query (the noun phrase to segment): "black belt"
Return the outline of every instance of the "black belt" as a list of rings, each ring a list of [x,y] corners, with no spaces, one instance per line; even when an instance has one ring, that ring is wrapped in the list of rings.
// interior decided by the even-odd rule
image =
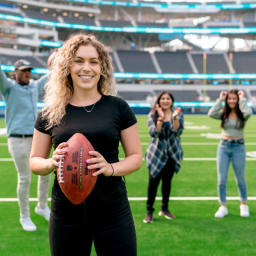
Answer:
[[[9,137],[25,138],[32,137],[34,136],[31,134],[10,134]]]
[[[244,144],[244,139],[243,138],[239,139],[230,139],[226,138],[221,140],[223,141],[234,144],[234,143],[243,144]]]

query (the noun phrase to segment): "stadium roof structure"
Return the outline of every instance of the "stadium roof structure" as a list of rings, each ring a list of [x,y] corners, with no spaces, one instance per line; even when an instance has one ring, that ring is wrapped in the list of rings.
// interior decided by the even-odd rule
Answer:
[[[185,1],[139,1],[73,0],[37,0],[3,0],[0,6],[0,17],[1,21],[0,28],[1,37],[0,41],[5,47],[18,48],[42,52],[49,52],[50,48],[60,47],[63,41],[72,33],[83,31],[95,34],[98,39],[113,49],[127,49],[174,50],[178,49],[195,50],[216,50],[225,40],[226,50],[237,50],[236,40],[243,39],[244,50],[254,50],[256,34],[256,17],[255,13],[256,1],[240,1],[236,0],[214,1]],[[204,10],[216,10],[208,13]]]
[[[237,10],[256,9],[256,3],[251,2],[249,3],[242,3],[239,1],[230,1],[230,3],[221,1],[217,2],[218,1],[197,1],[199,0],[191,1],[168,1],[164,0],[156,1],[147,0],[141,1],[118,1],[96,0],[65,0],[66,2],[79,3],[83,3],[97,5],[103,5],[129,7],[153,8],[157,8],[159,12],[162,9],[168,9],[169,12],[200,12],[207,13],[207,12],[211,13],[218,12],[222,10]]]

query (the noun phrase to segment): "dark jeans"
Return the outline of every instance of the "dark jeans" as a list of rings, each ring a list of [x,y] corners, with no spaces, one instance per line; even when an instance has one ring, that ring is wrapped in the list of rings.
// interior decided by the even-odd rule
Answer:
[[[56,181],[53,188],[52,201],[52,209],[50,221],[50,229],[49,233],[51,253],[52,256],[68,256],[73,255],[90,256],[93,241],[98,256],[137,256],[136,240],[136,236],[134,224],[129,204],[127,197],[125,185],[121,183],[118,188],[113,191],[114,193],[103,198],[99,195],[102,193],[93,193],[86,199],[85,203],[78,205],[71,204],[65,197],[59,187]]]
[[[162,200],[161,209],[165,211],[166,210],[168,210],[169,196],[170,196],[171,188],[171,182],[173,177],[174,171],[175,162],[173,159],[169,158],[166,164],[160,173],[154,178],[150,175],[149,176],[148,194],[147,205],[147,212],[152,213],[154,210],[153,205],[155,201],[156,196],[158,187],[161,180],[162,180]]]

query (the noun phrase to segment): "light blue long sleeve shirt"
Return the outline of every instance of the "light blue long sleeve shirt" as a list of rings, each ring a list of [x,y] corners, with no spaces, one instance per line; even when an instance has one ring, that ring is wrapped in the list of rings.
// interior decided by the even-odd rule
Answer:
[[[5,114],[5,118],[7,130],[7,135],[14,134],[24,134],[28,135],[33,134],[34,125],[37,117],[37,104],[39,97],[40,92],[43,90],[44,86],[48,79],[48,75],[43,76],[38,80],[31,80],[29,85],[24,86],[20,85],[14,80],[7,78],[6,74],[1,70],[1,64],[0,66],[0,92],[3,96],[6,104]]]

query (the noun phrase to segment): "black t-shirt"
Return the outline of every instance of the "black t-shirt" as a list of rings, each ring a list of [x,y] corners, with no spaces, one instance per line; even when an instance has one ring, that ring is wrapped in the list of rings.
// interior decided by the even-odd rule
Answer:
[[[118,156],[118,148],[120,140],[120,134],[121,130],[128,128],[137,122],[134,114],[127,103],[123,100],[117,97],[103,95],[93,108],[93,105],[85,107],[88,110],[94,109],[90,112],[85,111],[84,107],[79,107],[68,104],[66,108],[66,114],[59,125],[54,127],[49,130],[45,130],[45,122],[39,115],[35,125],[35,128],[39,131],[50,135],[55,149],[60,143],[67,141],[73,134],[78,132],[84,134],[91,143],[95,150],[104,156],[107,162],[111,162],[111,163],[119,161]],[[96,187],[103,186],[103,190],[111,190],[110,186],[120,182],[122,177],[106,177],[102,175],[99,175]]]
[[[55,148],[61,143],[67,141],[74,133],[78,132],[84,134],[91,143],[95,150],[102,154],[108,162],[114,162],[118,161],[118,147],[120,139],[120,134],[121,130],[128,128],[137,122],[135,116],[127,103],[121,99],[117,97],[103,95],[99,101],[95,105],[91,112],[86,112],[85,108],[71,105],[67,105],[66,110],[66,114],[59,125],[49,130],[44,129],[45,123],[39,116],[34,127],[39,131],[50,135]],[[93,106],[86,106],[86,110],[90,110]]]

